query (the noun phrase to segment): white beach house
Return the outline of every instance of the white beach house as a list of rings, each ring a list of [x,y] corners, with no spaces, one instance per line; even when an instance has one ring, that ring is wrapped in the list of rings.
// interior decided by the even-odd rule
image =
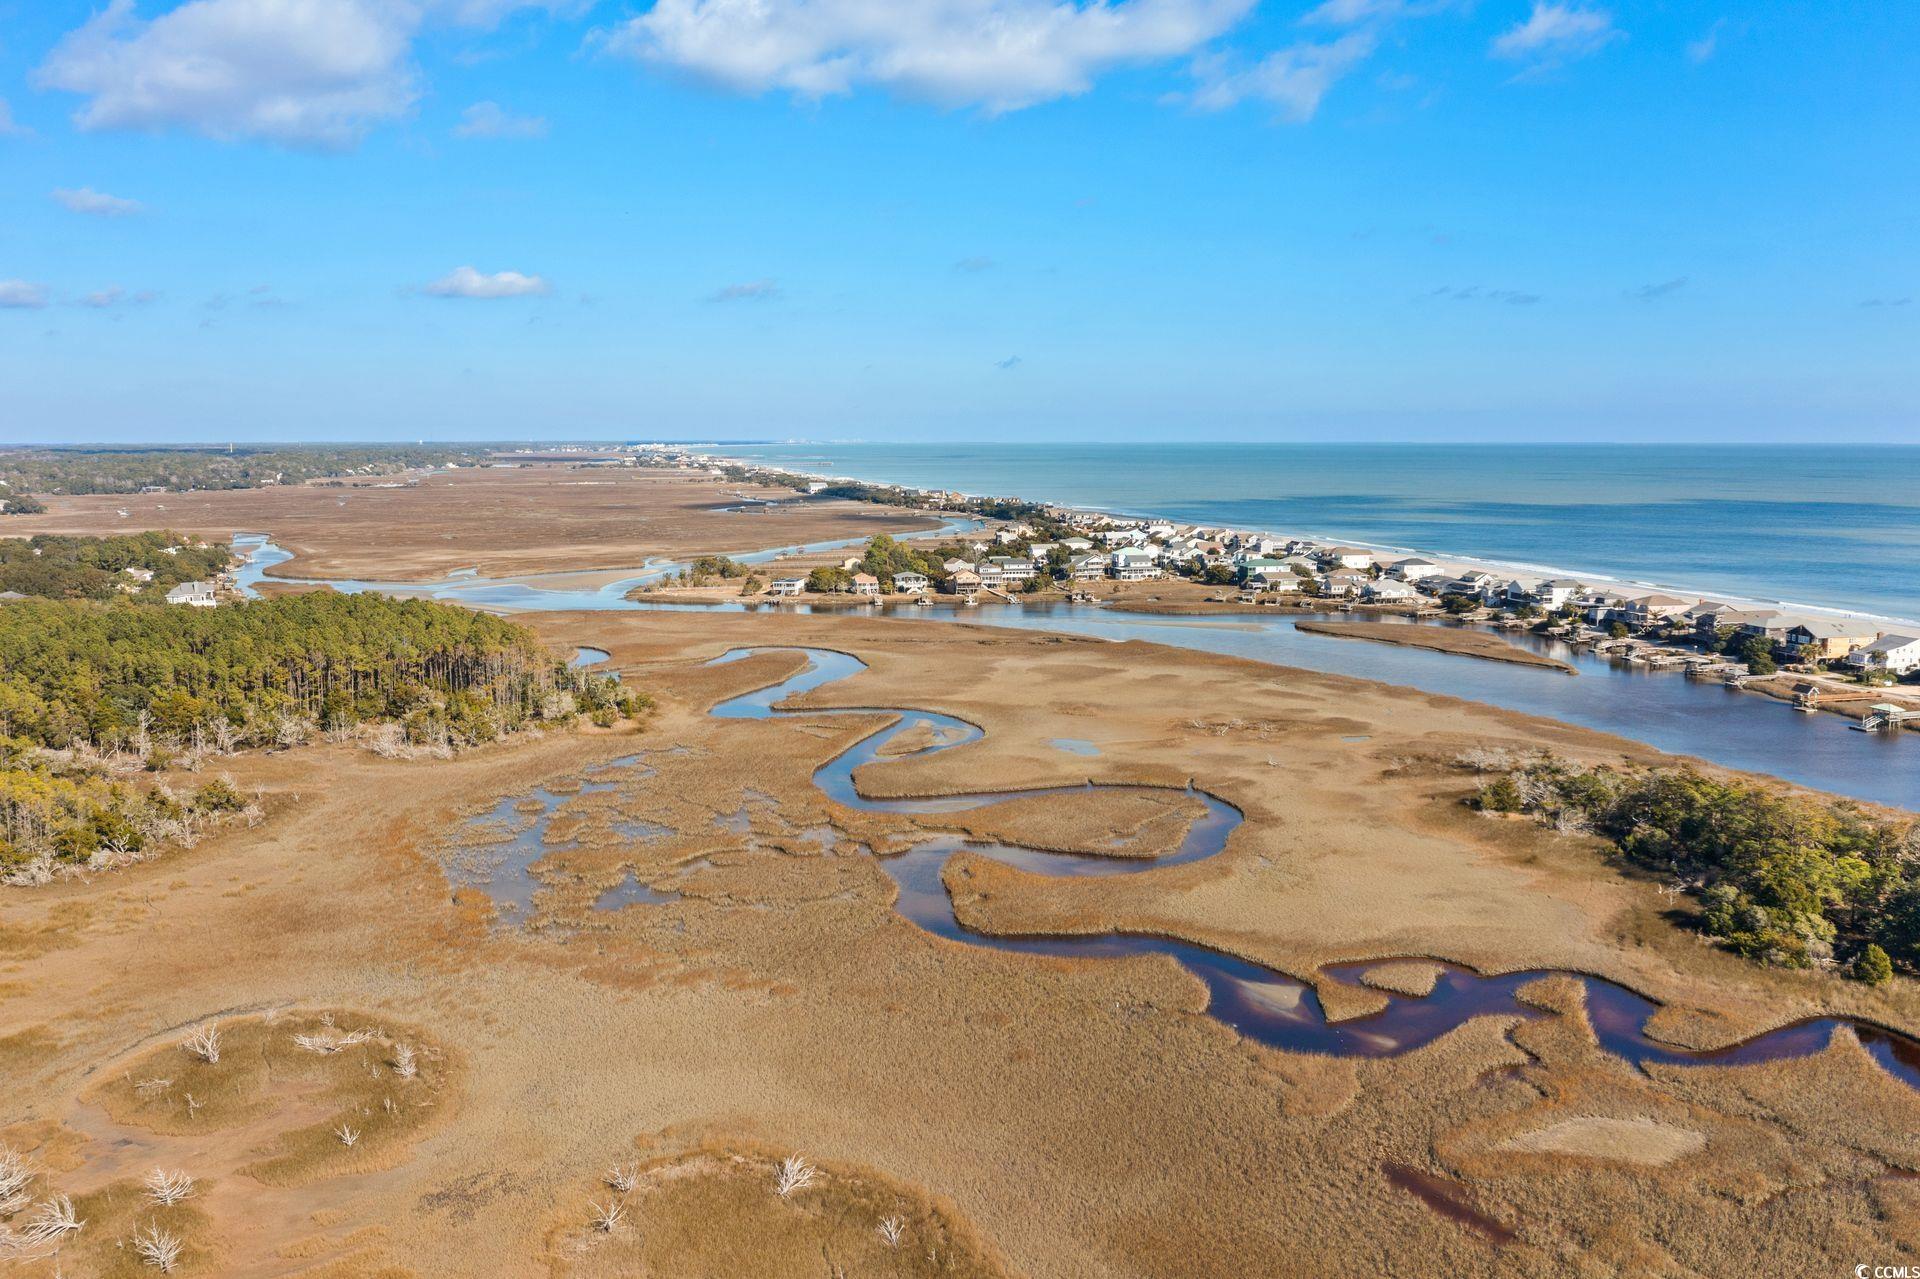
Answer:
[[[1845,660],[1847,665],[1863,671],[1884,671],[1899,677],[1920,669],[1920,636],[1896,633],[1888,633],[1850,653]]]

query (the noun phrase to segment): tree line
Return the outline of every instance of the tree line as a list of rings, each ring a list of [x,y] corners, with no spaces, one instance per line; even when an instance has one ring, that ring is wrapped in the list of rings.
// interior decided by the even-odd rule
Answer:
[[[388,474],[413,468],[479,460],[486,453],[471,446],[395,446],[279,445],[202,448],[113,449],[84,447],[0,449],[0,479],[8,483],[17,501],[33,494],[128,494],[151,488],[169,490],[249,488],[275,484],[295,484],[327,476]]]

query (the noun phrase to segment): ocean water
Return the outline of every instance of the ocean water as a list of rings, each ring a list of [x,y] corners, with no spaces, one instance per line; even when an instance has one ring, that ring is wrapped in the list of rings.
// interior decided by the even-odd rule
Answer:
[[[1137,445],[789,444],[716,448],[711,451],[810,472],[1163,516],[1178,521],[1308,535],[1667,587],[1675,590],[1920,620],[1920,447],[1508,445],[1141,444]]]

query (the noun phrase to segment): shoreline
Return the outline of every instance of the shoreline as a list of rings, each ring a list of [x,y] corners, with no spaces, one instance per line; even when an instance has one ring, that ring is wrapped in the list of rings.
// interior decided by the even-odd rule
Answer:
[[[1397,625],[1374,622],[1328,622],[1305,617],[1295,623],[1296,629],[1307,633],[1426,649],[1485,660],[1559,671],[1575,677],[1578,670],[1566,662],[1521,648],[1485,631],[1422,625]]]
[[[1476,569],[1530,582],[1564,577],[1630,594],[1667,593],[1714,601],[1738,608],[1768,608],[1882,624],[1891,629],[1909,629],[1920,635],[1920,619],[1834,605],[1812,604],[1772,597],[1710,591],[1669,582],[1649,581],[1613,574],[1403,546],[1299,529],[1281,529],[1247,525],[1243,531],[1270,536],[1340,544],[1375,553],[1429,558],[1453,573]],[[1127,520],[1159,520],[1205,528],[1229,528],[1234,526],[1172,516],[1163,512],[1130,510],[1112,506],[1084,505],[1012,494],[990,495],[947,489],[965,498],[1003,497],[1087,515]],[[895,480],[811,471],[740,455],[689,453],[704,464],[754,465],[809,480],[918,488]]]

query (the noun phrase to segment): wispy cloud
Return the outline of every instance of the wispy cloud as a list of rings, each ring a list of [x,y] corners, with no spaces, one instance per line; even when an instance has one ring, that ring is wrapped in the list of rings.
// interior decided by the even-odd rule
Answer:
[[[1698,64],[1705,63],[1717,55],[1720,36],[1727,23],[1725,17],[1715,21],[1702,37],[1687,44],[1685,52],[1689,61]]]
[[[71,211],[80,214],[104,217],[124,217],[143,213],[146,207],[138,201],[83,188],[57,188],[50,193],[53,199]]]
[[[1024,362],[1019,355],[1011,355],[1003,359],[994,362],[995,367],[1004,371],[1010,371],[1020,366]]]
[[[438,298],[489,300],[545,295],[551,291],[550,283],[540,276],[511,271],[484,273],[469,265],[463,265],[423,287],[420,292]]]
[[[83,295],[79,300],[81,306],[96,309],[111,309],[122,306],[144,306],[156,301],[159,295],[150,289],[129,293],[118,285]]]
[[[19,279],[0,280],[0,309],[42,309],[47,305],[49,296],[46,286]]]
[[[1688,277],[1677,277],[1656,283],[1650,283],[1630,291],[1629,296],[1640,301],[1652,301],[1670,296],[1684,289],[1688,283]]]
[[[1248,68],[1232,69],[1223,57],[1210,56],[1195,60],[1193,71],[1199,83],[1190,100],[1197,109],[1208,111],[1223,110],[1250,99],[1272,104],[1282,119],[1295,123],[1311,120],[1336,82],[1373,53],[1377,41],[1370,32],[1356,31],[1324,44],[1302,43],[1271,53]]]
[[[455,136],[470,139],[505,140],[525,140],[545,137],[548,132],[548,122],[544,117],[516,116],[503,109],[498,103],[489,100],[474,103],[466,109],[459,124],[453,130]]]
[[[1252,10],[1255,0],[1127,0],[1081,4],[1044,0],[659,0],[649,10],[602,34],[609,52],[698,77],[734,91],[753,94],[780,89],[806,100],[845,95],[864,85],[949,107],[978,107],[995,114],[1087,92],[1097,77],[1112,68],[1190,56],[1231,29]]]
[[[1540,67],[1557,65],[1596,53],[1625,35],[1614,25],[1612,15],[1606,10],[1536,0],[1527,20],[1505,31],[1493,41],[1490,52],[1496,58],[1533,63]]]
[[[991,257],[975,255],[963,258],[954,263],[954,269],[964,273],[978,273],[987,271],[993,268],[996,264]]]
[[[1519,306],[1529,306],[1537,304],[1544,300],[1541,294],[1511,289],[1488,289],[1478,285],[1461,287],[1442,286],[1424,296],[1431,299],[1443,299],[1463,302],[1480,301]]]
[[[1425,17],[1461,7],[1472,0],[1326,0],[1299,19],[1304,25],[1332,25],[1349,26],[1369,22],[1385,22],[1405,18]]]
[[[780,296],[780,287],[772,279],[760,279],[753,281],[727,285],[715,291],[708,299],[713,302],[768,301]]]
[[[1906,307],[1912,303],[1912,298],[1908,296],[1876,297],[1863,300],[1858,304],[1864,308],[1893,308]]]
[[[31,131],[16,121],[9,104],[4,98],[0,98],[0,137],[17,136],[27,136]]]

